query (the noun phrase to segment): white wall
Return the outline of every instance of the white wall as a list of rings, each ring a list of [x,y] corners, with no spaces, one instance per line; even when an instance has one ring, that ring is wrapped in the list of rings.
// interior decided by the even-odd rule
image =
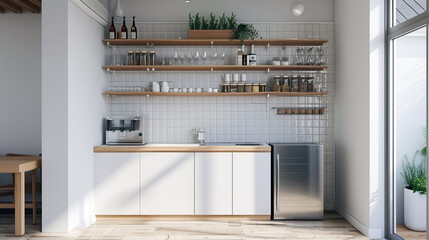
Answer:
[[[43,5],[42,22],[42,32],[43,44],[42,48],[43,134],[43,199],[42,232],[67,232],[78,226],[87,226],[95,221],[92,196],[93,182],[93,146],[102,144],[102,120],[105,110],[105,103],[101,94],[105,84],[105,75],[101,67],[104,63],[105,50],[102,41],[104,34],[104,28],[84,14],[70,1],[45,0]]]
[[[2,118],[0,122],[0,156],[9,153],[40,154],[41,150],[41,61],[41,16],[38,14],[8,14],[0,14],[0,82],[0,111]],[[12,183],[12,178],[10,174],[0,174],[0,185]]]
[[[334,19],[333,9],[334,5],[334,0],[302,0],[298,1],[268,0],[263,1],[257,0],[236,0],[232,1],[228,0],[192,0],[189,4],[182,0],[126,0],[120,2],[125,14],[129,19],[135,15],[138,22],[188,22],[188,13],[195,13],[200,12],[200,15],[207,16],[212,12],[218,16],[225,12],[229,16],[233,11],[237,16],[238,22],[332,22]],[[291,14],[292,5],[297,2],[302,2],[305,6],[305,11],[301,16],[297,17]],[[116,8],[116,1],[111,1],[112,8]]]
[[[84,13],[69,1],[68,50],[68,109],[69,113],[68,136],[69,143],[68,147],[69,169],[69,211],[70,217],[69,228],[71,229],[78,225],[87,225],[92,224],[95,220],[93,208],[93,147],[102,143],[102,120],[106,112],[106,104],[105,99],[101,93],[106,85],[106,77],[105,73],[101,67],[105,62],[105,46],[101,41],[104,37],[104,27],[99,24]]]
[[[383,1],[377,0],[356,1],[350,0],[336,0],[335,4],[336,40],[336,57],[337,61],[336,82],[336,124],[335,129],[336,135],[336,210],[357,228],[370,238],[382,238],[384,234],[384,114],[384,35],[383,28],[384,10]]]

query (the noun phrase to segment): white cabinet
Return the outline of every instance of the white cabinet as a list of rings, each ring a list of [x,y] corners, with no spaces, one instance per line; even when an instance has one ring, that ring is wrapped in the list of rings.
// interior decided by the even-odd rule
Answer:
[[[195,153],[195,215],[232,215],[232,153]]]
[[[140,194],[141,198],[140,202],[141,212],[142,215],[194,215],[194,153],[141,153],[140,158],[140,171],[141,175],[140,182]]]
[[[94,206],[96,215],[136,215],[140,214],[139,203],[139,153],[95,153],[94,172]]]
[[[271,215],[271,164],[270,153],[233,153],[233,215]]]

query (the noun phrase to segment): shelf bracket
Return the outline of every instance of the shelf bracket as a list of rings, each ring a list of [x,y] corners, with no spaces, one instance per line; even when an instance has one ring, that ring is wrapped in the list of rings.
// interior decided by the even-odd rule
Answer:
[[[267,68],[267,73],[270,73],[270,68]]]
[[[150,71],[149,67],[148,69],[147,67],[146,71]]]
[[[107,46],[110,47],[111,47],[111,46],[110,42],[107,42]]]
[[[152,68],[152,71],[155,71],[155,68]]]
[[[211,68],[211,72],[213,72],[213,68]]]
[[[267,49],[271,48],[270,47],[270,43],[268,41],[267,45]]]
[[[111,72],[110,68],[105,69],[108,70],[106,71],[110,73]]]
[[[148,98],[151,96],[148,94],[145,96]]]
[[[212,48],[214,44],[214,41],[211,41],[210,44],[211,49]]]

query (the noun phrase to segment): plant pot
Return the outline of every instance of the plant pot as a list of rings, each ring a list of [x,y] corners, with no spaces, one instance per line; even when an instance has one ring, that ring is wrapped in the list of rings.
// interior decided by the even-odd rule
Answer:
[[[188,34],[188,38],[191,39],[229,39],[232,37],[233,33],[233,31],[231,30],[189,30]]]
[[[405,226],[410,229],[416,231],[426,231],[426,195],[421,195],[418,193],[413,193],[413,191],[405,187],[404,192],[404,216]]]

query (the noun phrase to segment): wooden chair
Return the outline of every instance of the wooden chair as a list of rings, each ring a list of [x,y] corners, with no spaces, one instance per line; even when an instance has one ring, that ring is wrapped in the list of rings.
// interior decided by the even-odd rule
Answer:
[[[33,224],[36,224],[36,170],[26,173],[26,176],[31,176],[32,180],[31,181],[31,186],[32,202],[28,204],[24,204],[26,208],[32,208],[33,210]],[[15,180],[14,174],[12,174],[13,184],[6,185],[0,186],[0,197],[5,196],[10,196],[10,195],[14,196],[14,192]],[[12,204],[0,204],[0,208],[14,208],[14,199]],[[28,155],[9,153],[4,156],[28,156]],[[27,183],[26,185],[26,190],[27,188]]]

